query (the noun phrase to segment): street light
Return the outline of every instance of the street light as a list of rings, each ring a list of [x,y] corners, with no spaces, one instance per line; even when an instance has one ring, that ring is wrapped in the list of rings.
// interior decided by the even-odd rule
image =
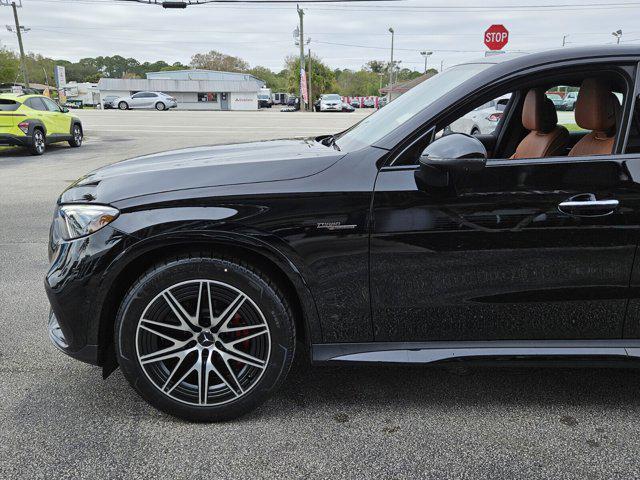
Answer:
[[[425,59],[424,73],[426,74],[427,72],[427,65],[428,57],[434,53],[431,51],[421,51],[420,53]]]
[[[388,30],[391,34],[391,52],[389,68],[389,84],[388,89],[389,101],[393,100],[392,99],[391,91],[393,82],[393,78],[394,62],[393,58],[394,48],[394,30],[391,26]]]
[[[618,30],[613,32],[612,31],[612,35],[617,38],[617,42],[615,43],[619,44],[620,43],[620,39],[623,33],[621,29]]]

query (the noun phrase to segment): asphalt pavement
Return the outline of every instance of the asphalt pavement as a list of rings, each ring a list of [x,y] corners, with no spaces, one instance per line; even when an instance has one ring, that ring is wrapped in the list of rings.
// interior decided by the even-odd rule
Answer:
[[[169,417],[148,406],[128,385],[119,371],[103,382],[99,369],[67,358],[50,345],[46,330],[48,303],[42,285],[47,266],[46,243],[54,203],[58,194],[75,178],[99,166],[136,155],[189,146],[336,132],[364,117],[369,111],[350,114],[312,114],[269,112],[152,112],[80,111],[86,130],[86,144],[80,149],[54,145],[44,157],[33,157],[19,150],[0,151],[0,443],[0,479],[117,478],[251,478],[469,478],[522,478],[603,479],[640,477],[640,375],[636,370],[491,368],[464,370],[422,367],[311,367],[299,360],[283,388],[257,411],[237,421],[220,424],[192,424]]]

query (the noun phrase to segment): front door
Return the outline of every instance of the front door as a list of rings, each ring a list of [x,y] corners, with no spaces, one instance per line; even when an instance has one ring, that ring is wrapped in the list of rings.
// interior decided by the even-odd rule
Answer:
[[[461,176],[449,192],[419,188],[414,177],[417,166],[387,167],[380,171],[375,188],[371,245],[371,293],[375,340],[380,341],[500,340],[534,339],[606,339],[622,337],[629,282],[640,221],[640,160],[628,155],[519,160],[490,160],[482,171]]]
[[[229,110],[229,104],[228,93],[222,93],[220,94],[221,110]]]
[[[48,133],[51,134],[66,135],[70,134],[71,128],[71,116],[63,113],[60,107],[52,100],[43,96],[41,99],[44,103],[48,111],[47,116],[50,122],[50,126],[48,128]]]

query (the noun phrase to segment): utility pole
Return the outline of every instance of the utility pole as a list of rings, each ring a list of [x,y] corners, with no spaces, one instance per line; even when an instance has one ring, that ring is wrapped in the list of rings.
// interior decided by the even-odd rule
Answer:
[[[22,39],[22,29],[25,27],[21,27],[19,21],[18,17],[17,8],[22,6],[21,1],[18,6],[14,0],[11,4],[13,11],[16,33],[18,41],[20,54],[21,64],[21,68],[24,79],[25,87],[29,88],[30,84],[29,83],[28,74],[26,66],[26,61]],[[6,2],[2,4],[7,5]]]
[[[567,35],[564,35],[562,41],[562,47],[565,47],[566,43]]]
[[[300,57],[300,88],[299,92],[300,98],[300,103],[301,111],[303,108],[303,101],[304,103],[303,94],[304,87],[303,84],[303,73],[305,70],[304,40],[303,19],[304,15],[304,11],[297,6],[297,10],[299,17],[299,35]]]
[[[431,51],[420,51],[421,55],[424,56],[425,60],[424,71],[425,75],[427,72],[427,65],[428,57],[434,53]]]
[[[622,36],[622,30],[620,29],[612,33],[612,35],[617,38],[617,42],[615,43],[619,44]]]
[[[443,70],[444,68],[444,60],[441,60],[440,65],[440,74]]]
[[[309,106],[311,111],[313,111],[313,106],[312,83],[312,57],[310,47],[308,50],[308,88]]]
[[[391,26],[388,30],[391,34],[391,51],[389,69],[390,70],[389,77],[390,77],[389,82],[388,90],[389,100],[390,102],[392,100],[392,96],[391,91],[393,84],[393,80],[394,62],[393,58],[394,48],[394,30]]]

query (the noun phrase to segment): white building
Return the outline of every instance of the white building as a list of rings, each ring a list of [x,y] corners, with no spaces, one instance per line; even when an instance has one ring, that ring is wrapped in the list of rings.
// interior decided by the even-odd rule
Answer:
[[[172,96],[177,99],[179,109],[196,110],[258,110],[258,92],[266,83],[250,74],[230,72],[223,72],[204,70],[181,70],[179,71],[165,71],[148,73],[146,79],[123,79],[101,78],[98,85],[102,98],[109,95],[127,96],[140,91],[159,91]]]

